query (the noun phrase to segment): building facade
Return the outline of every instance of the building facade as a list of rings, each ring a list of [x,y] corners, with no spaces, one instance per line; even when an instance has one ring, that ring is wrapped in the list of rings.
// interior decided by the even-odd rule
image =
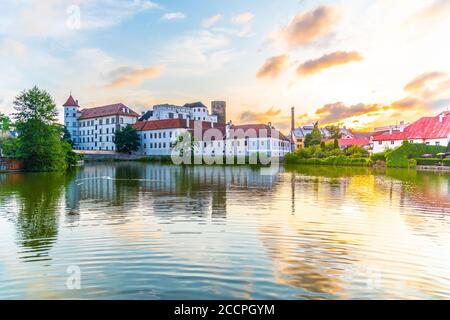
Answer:
[[[399,131],[395,131],[391,130],[388,132],[374,136],[373,141],[373,152],[376,153],[385,151],[387,149],[392,149],[401,146],[403,141],[408,141],[411,143],[420,143],[422,144],[448,146],[450,138],[450,111],[445,111],[434,117],[424,117],[403,128]]]
[[[75,149],[84,150],[115,151],[116,147],[114,141],[114,134],[126,126],[136,123],[139,115],[128,107],[121,103],[91,108],[79,110],[80,108],[77,100],[70,96],[64,105],[64,123],[71,136]]]
[[[226,125],[215,124],[214,122],[195,121],[179,119],[167,119],[163,120],[140,121],[132,126],[138,130],[141,141],[141,146],[139,153],[145,156],[170,156],[180,136],[188,132],[193,135],[195,141],[192,149],[195,156],[248,156],[255,154],[263,153],[269,157],[282,157],[290,151],[290,141],[276,129],[270,125],[241,125],[235,126],[231,122]],[[196,135],[200,133],[200,137]]]

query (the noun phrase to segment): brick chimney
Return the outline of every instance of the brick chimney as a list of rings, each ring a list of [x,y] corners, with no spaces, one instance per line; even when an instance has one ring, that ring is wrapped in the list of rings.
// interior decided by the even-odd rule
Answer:
[[[291,110],[291,132],[293,135],[293,133],[295,129],[295,107],[292,107]]]

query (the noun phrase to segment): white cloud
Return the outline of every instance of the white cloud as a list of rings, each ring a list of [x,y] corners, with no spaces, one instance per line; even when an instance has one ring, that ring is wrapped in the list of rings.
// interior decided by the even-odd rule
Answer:
[[[225,35],[212,32],[207,30],[203,30],[190,33],[184,36],[172,40],[157,56],[157,62],[167,66],[167,74],[178,77],[185,76],[189,77],[198,75],[211,73],[221,69],[227,63],[235,57],[236,53],[229,47],[230,41]]]
[[[248,23],[252,21],[254,17],[253,13],[249,12],[245,12],[232,17],[231,21],[235,24],[243,24]]]
[[[121,1],[105,0],[30,0],[25,2],[21,2],[10,0],[3,0],[0,5],[1,19],[2,20],[0,33],[11,35],[15,35],[35,37],[52,37],[63,36],[75,32],[79,28],[73,29],[70,25],[75,17],[80,19],[79,24],[81,30],[112,27],[139,13],[151,9],[159,7],[156,3],[146,0]]]
[[[202,26],[205,28],[209,28],[211,27],[222,19],[222,15],[218,14],[216,15],[215,15],[202,21]]]
[[[186,15],[182,12],[172,12],[164,14],[161,18],[161,20],[174,20],[185,19],[186,17]]]

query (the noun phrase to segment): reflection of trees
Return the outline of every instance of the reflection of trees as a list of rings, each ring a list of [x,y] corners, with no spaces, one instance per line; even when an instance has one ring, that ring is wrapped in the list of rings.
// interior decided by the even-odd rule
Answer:
[[[8,175],[6,179],[2,184],[2,193],[7,193],[10,195],[16,195],[18,210],[17,214],[14,218],[16,224],[18,236],[21,246],[30,249],[35,255],[29,258],[41,257],[47,255],[51,245],[56,239],[58,231],[58,209],[65,184],[73,178],[73,174],[69,172],[67,174],[63,173],[40,173],[18,174]]]
[[[450,186],[450,173],[427,172],[411,170],[387,169],[386,171],[386,175],[401,181],[400,191],[401,205],[418,208],[425,208],[429,211],[450,213],[450,198],[449,194]]]

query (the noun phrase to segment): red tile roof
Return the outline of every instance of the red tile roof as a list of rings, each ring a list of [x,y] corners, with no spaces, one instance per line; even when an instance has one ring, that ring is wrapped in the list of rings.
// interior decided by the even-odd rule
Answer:
[[[70,95],[66,102],[62,105],[65,107],[70,106],[77,106],[77,107],[79,106],[77,101],[75,101],[73,97],[71,96],[73,95]]]
[[[81,110],[81,114],[80,119],[86,119],[99,117],[117,115],[135,117],[139,117],[139,114],[132,110],[128,107],[121,103],[117,103],[119,104],[115,104],[86,109]]]
[[[231,128],[235,130],[239,129],[244,130],[245,133],[248,130],[252,130],[252,129],[256,131],[258,137],[271,137],[278,136],[279,139],[288,141],[290,140],[279,131],[270,127],[269,125],[263,124],[248,124],[246,125],[235,125]]]
[[[132,126],[139,131],[146,131],[166,129],[183,128],[191,130],[194,129],[194,123],[201,123],[203,131],[212,127],[210,122],[198,121],[189,120],[189,128],[187,125],[187,121],[184,119],[164,119],[162,120],[138,121]],[[224,125],[214,124],[214,128],[218,128],[225,127]]]
[[[403,132],[398,132],[390,134],[386,133],[379,135],[375,136],[373,140],[375,141],[398,140],[426,139],[432,139],[447,138],[450,133],[450,112],[446,111],[434,117],[424,117],[411,124],[405,128]],[[442,122],[440,122],[440,118],[443,116]]]
[[[192,131],[194,128],[194,122],[197,123],[201,121],[189,121],[189,128],[187,125],[187,121],[183,119],[166,119],[164,120],[138,121],[132,126],[139,131],[146,131],[166,129],[184,128]],[[251,124],[249,125],[235,125],[230,129],[239,130],[243,130],[245,135],[247,130],[251,129],[255,130],[258,137],[262,137],[266,134],[263,130],[267,130],[267,136],[272,137],[276,132],[281,140],[290,141],[282,133],[275,129],[271,129],[268,125],[260,124]],[[212,128],[211,123],[202,121],[202,133],[204,134],[206,130]],[[222,124],[214,124],[213,128],[220,130],[223,135],[225,135],[225,131],[226,126]]]
[[[338,140],[339,146],[344,146],[344,147],[356,145],[362,146],[366,146],[370,145],[370,139],[366,138],[356,138],[352,139],[340,139]]]

